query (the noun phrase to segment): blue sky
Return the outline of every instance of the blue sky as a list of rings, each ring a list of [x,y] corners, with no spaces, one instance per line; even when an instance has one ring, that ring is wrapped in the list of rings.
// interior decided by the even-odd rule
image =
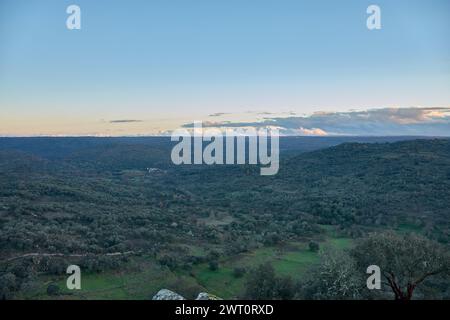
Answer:
[[[289,117],[304,117],[320,111],[344,113],[354,109],[363,110],[404,107],[450,108],[450,0],[415,0],[375,1],[353,0],[332,1],[314,0],[222,0],[96,1],[74,0],[70,1],[0,0],[0,135],[60,134],[65,135],[102,134],[106,135],[155,134],[195,120],[206,119],[212,113],[228,113],[218,120],[256,122],[261,121],[261,113],[271,113],[278,118],[289,112]],[[382,30],[370,31],[366,28],[366,8],[371,4],[379,4],[382,14]],[[66,25],[66,7],[75,3],[81,7],[81,30],[67,30]],[[113,122],[116,120],[140,120],[132,122]]]

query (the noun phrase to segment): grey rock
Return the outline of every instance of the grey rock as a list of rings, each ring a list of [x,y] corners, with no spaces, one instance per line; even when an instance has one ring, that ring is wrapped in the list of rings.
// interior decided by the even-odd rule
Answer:
[[[152,300],[185,300],[185,298],[178,294],[170,290],[166,289],[162,289],[159,291],[153,296]]]
[[[222,299],[216,296],[205,292],[200,292],[196,299],[197,300],[222,300]]]

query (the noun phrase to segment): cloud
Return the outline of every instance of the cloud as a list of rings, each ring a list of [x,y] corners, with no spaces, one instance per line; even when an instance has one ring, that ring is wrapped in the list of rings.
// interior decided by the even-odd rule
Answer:
[[[406,107],[404,108],[383,108],[360,111],[336,112],[316,112],[307,116],[274,117],[252,122],[209,122],[203,123],[203,127],[246,127],[263,128],[269,126],[275,126],[280,128],[280,133],[284,135],[314,135],[318,136],[331,135],[387,136],[402,135],[425,136],[450,136],[450,108],[428,108]]]
[[[257,115],[271,115],[276,114],[272,112],[262,111],[264,112],[258,112]]]
[[[331,113],[321,112],[315,113],[310,116],[298,117],[279,118],[271,119],[271,121],[287,129],[305,128],[309,129],[318,128],[334,135],[417,135],[450,136],[450,108],[383,108],[381,109],[372,109],[364,111],[338,112]]]
[[[210,114],[209,117],[219,117],[224,115],[228,115],[230,113],[218,112],[216,113]]]
[[[278,115],[276,114],[281,115],[292,115],[290,116],[296,115],[296,113],[292,111],[282,112],[277,112],[279,113],[274,112],[262,111],[263,112],[258,112],[257,115]]]
[[[323,130],[319,128],[305,129],[307,128],[301,128],[298,130],[301,135],[316,136],[325,136],[329,134]]]
[[[120,119],[118,120],[112,120],[108,122],[111,123],[131,123],[142,122],[142,120],[138,120],[126,119]]]

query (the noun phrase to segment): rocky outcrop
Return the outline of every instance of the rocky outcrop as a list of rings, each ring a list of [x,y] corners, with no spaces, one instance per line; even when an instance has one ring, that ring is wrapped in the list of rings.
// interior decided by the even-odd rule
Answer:
[[[162,289],[159,291],[153,296],[152,300],[186,300],[184,297],[170,290],[166,289]],[[195,300],[222,300],[221,298],[211,294],[205,292],[200,292]]]
[[[197,297],[195,300],[222,300],[222,299],[216,296],[205,292],[201,292]]]
[[[159,291],[153,296],[152,300],[185,300],[185,298],[178,294],[170,290],[166,289],[162,289]]]

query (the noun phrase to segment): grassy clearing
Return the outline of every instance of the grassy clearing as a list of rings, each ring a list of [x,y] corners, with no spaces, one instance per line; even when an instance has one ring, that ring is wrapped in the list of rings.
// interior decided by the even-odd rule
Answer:
[[[229,299],[233,298],[237,296],[243,291],[245,282],[245,277],[240,278],[236,278],[233,274],[233,268],[228,265],[221,265],[219,269],[215,271],[210,270],[207,265],[200,265],[195,268],[194,275],[199,284],[206,288],[207,291],[225,299]]]
[[[121,272],[110,272],[82,274],[82,286],[81,290],[70,290],[66,289],[66,276],[54,277],[42,277],[40,283],[29,298],[42,299],[47,299],[46,289],[49,283],[55,283],[60,287],[62,299],[148,299],[160,289],[173,286],[183,279],[155,262],[141,261],[141,270],[125,270]]]
[[[314,263],[318,263],[320,258],[318,253],[310,251],[307,244],[302,242],[294,242],[283,246],[271,247],[262,247],[251,252],[242,254],[227,260],[221,261],[218,271],[210,271],[207,264],[202,264],[194,267],[193,273],[198,282],[210,292],[224,298],[234,298],[243,293],[245,283],[248,275],[247,274],[240,278],[236,278],[233,274],[233,269],[237,267],[243,267],[249,270],[263,263],[269,262],[273,265],[275,270],[279,275],[290,276],[299,281],[305,273]],[[326,241],[320,243],[321,249],[342,250],[352,247],[352,239],[343,237],[337,237],[333,227],[327,225],[326,234]]]
[[[248,273],[239,278],[235,277],[233,273],[234,268],[243,267],[248,271],[263,263],[269,262],[273,265],[276,272],[281,275],[290,276],[296,279],[300,279],[309,266],[318,261],[319,257],[317,253],[311,252],[304,248],[294,247],[290,244],[290,248],[287,252],[281,247],[264,247],[249,253],[242,254],[229,260],[221,261],[219,269],[213,272],[209,269],[207,264],[203,264],[196,266],[193,273],[198,282],[210,292],[224,298],[235,298],[242,294],[244,290],[245,283],[248,277]]]
[[[350,238],[341,237],[339,238],[331,238],[326,241],[324,245],[325,248],[340,250],[348,249],[349,248],[352,246],[352,241],[354,241]]]
[[[201,291],[206,291],[226,299],[230,299],[238,297],[243,293],[248,274],[238,278],[234,274],[233,270],[238,267],[244,268],[248,271],[263,263],[268,262],[272,264],[279,275],[290,276],[297,280],[301,279],[308,268],[319,261],[319,253],[309,251],[307,242],[292,242],[281,246],[264,247],[220,261],[218,270],[212,271],[206,263],[195,265],[191,272],[181,270],[173,272],[161,266],[151,258],[135,257],[127,268],[120,272],[110,272],[87,274],[82,274],[82,289],[72,291],[66,290],[66,276],[56,277],[43,276],[40,283],[28,298],[47,299],[46,289],[49,283],[54,282],[58,284],[63,294],[59,298],[66,299],[149,299],[162,288],[171,289],[188,298],[192,298]],[[333,227],[325,226],[325,241],[320,242],[321,249],[332,249],[341,250],[351,247],[353,241],[349,238],[337,237]],[[204,248],[192,245],[185,245],[191,255],[204,256],[206,252]]]

